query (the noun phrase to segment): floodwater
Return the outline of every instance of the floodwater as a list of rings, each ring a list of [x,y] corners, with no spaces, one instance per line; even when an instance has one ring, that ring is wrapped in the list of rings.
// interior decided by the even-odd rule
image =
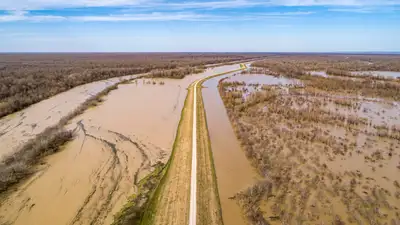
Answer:
[[[242,216],[241,211],[235,200],[229,199],[234,195],[252,185],[257,180],[257,175],[250,163],[247,159],[243,150],[242,150],[233,130],[217,87],[219,80],[231,75],[226,75],[213,78],[204,82],[202,91],[206,113],[208,127],[216,172],[220,200],[222,209],[222,213],[224,224],[235,225],[246,224],[245,220]]]
[[[329,77],[329,75],[325,72],[327,71],[310,71],[310,74],[314,76]]]
[[[388,103],[390,102],[377,101],[374,99],[369,100],[367,99],[353,99],[353,102],[358,104],[358,106],[354,108],[339,106],[332,102],[327,103],[324,109],[332,112],[339,113],[346,116],[355,116],[367,119],[369,124],[373,126],[386,126],[390,127],[395,126],[400,126],[400,105],[398,102]],[[352,100],[349,97],[348,100]]]
[[[15,151],[29,140],[34,138],[48,127],[56,125],[60,120],[74,110],[85,101],[108,87],[113,85],[121,80],[132,79],[138,75],[132,75],[119,78],[112,78],[107,80],[95,82],[79,86],[62,93],[56,95],[48,99],[44,100],[18,112],[7,116],[0,119],[0,158]]]
[[[246,99],[253,93],[261,90],[263,85],[271,85],[278,86],[287,93],[289,91],[288,86],[302,86],[302,82],[298,80],[284,77],[277,77],[269,75],[261,74],[236,74],[229,77],[222,82],[243,82],[246,84],[235,88],[236,89],[244,89],[243,98]]]
[[[307,159],[303,165],[309,166],[320,165],[309,171],[323,177],[327,175],[319,170],[321,164],[325,164],[332,175],[330,179],[334,182],[338,181],[348,184],[352,178],[357,181],[356,193],[366,201],[371,200],[375,190],[384,191],[388,194],[377,198],[376,208],[384,217],[379,218],[383,224],[398,219],[395,213],[399,205],[399,198],[394,197],[399,195],[399,190],[396,185],[398,181],[399,157],[400,142],[393,138],[381,138],[374,133],[370,133],[366,128],[375,125],[399,125],[400,117],[399,103],[379,101],[375,99],[359,98],[329,95],[319,98],[287,95],[286,98],[297,98],[296,106],[317,106],[333,113],[356,116],[368,119],[368,125],[360,125],[355,128],[326,125],[322,122],[313,124],[300,123],[298,129],[302,128],[315,134],[315,130],[307,130],[308,125],[312,125],[322,130],[321,134],[328,135],[336,141],[330,144],[340,151],[326,151],[330,148],[324,148],[319,144],[310,144],[313,142],[303,142],[297,147],[302,151],[296,151],[300,159]],[[350,210],[346,207],[349,198],[347,194],[338,198],[327,193],[325,198],[321,193],[321,198],[317,197],[316,192],[311,192],[311,196],[306,198],[305,212],[299,215],[293,214],[293,218],[300,218],[304,215],[311,215],[315,212],[319,215],[313,224],[321,224],[332,220],[332,216],[339,215],[349,224],[356,224],[346,219],[351,215],[357,215],[357,210]],[[353,101],[354,106],[347,108],[332,102],[338,98]],[[267,204],[261,208],[266,219],[268,214],[275,210],[268,211],[275,202],[263,199]],[[285,212],[290,212],[292,201],[291,199],[279,207],[285,207]],[[283,195],[295,196],[296,190],[288,190]],[[226,80],[246,81],[238,75]],[[322,101],[313,100],[332,99],[327,105],[319,105]],[[278,219],[270,224],[281,224],[285,222]],[[263,105],[258,105],[258,110],[269,110]],[[255,131],[265,130],[270,127],[257,127]],[[328,183],[327,190],[332,188],[340,190]],[[369,221],[363,220],[357,224],[368,224]],[[261,83],[250,78],[251,84]],[[301,171],[302,167],[294,167],[296,171]],[[284,157],[282,162],[287,162],[288,158]],[[272,132],[270,137],[266,136],[267,139],[274,136]],[[350,208],[356,207],[352,202]],[[321,179],[330,182],[326,177]],[[318,188],[324,190],[324,185]],[[284,143],[282,139],[277,142]],[[301,103],[306,99],[306,104]],[[270,82],[274,85],[278,82]],[[245,123],[250,121],[241,120]],[[276,127],[281,127],[279,123]],[[291,224],[296,222],[286,222]],[[278,151],[280,155],[282,151]]]
[[[152,171],[155,164],[159,161],[165,163],[169,158],[181,112],[187,92],[186,88],[194,81],[214,74],[234,70],[240,68],[238,64],[213,68],[201,74],[191,75],[179,80],[167,79],[139,79],[123,85],[119,85],[118,89],[110,92],[108,96],[104,97],[104,102],[97,107],[89,109],[82,114],[71,120],[66,129],[74,129],[77,135],[75,139],[64,146],[62,151],[46,158],[45,163],[37,168],[38,172],[1,200],[0,207],[0,222],[25,225],[60,224],[110,224],[113,219],[113,215],[120,210],[130,196],[137,191],[136,183]]]
[[[248,85],[255,84],[259,84],[264,85],[262,84],[271,85],[287,85],[296,84],[296,81],[293,79],[291,79],[283,77],[276,77],[268,75],[260,74],[241,74],[239,75],[230,77],[224,81],[231,82],[237,81],[240,82],[244,82]]]
[[[400,72],[390,71],[359,71],[355,72],[352,72],[352,74],[356,75],[360,75],[367,74],[375,76],[381,76],[395,78],[400,78]]]

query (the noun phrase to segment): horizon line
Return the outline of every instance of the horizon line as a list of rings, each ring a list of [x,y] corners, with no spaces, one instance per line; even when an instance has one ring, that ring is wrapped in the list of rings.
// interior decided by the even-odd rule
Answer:
[[[288,51],[270,51],[272,52],[264,51],[158,51],[118,51],[112,52],[114,51],[79,51],[73,52],[63,51],[57,52],[59,51],[25,51],[27,52],[21,51],[16,51],[14,52],[0,52],[0,54],[111,54],[115,53],[122,54],[140,54],[145,53],[149,54],[160,53],[211,53],[209,54],[215,53],[236,54],[234,53],[249,54],[396,54],[400,54],[400,51],[292,51],[294,52]]]

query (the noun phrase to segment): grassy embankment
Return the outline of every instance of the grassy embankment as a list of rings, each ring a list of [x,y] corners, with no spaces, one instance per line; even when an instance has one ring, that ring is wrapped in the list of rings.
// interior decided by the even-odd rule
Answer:
[[[180,138],[183,121],[188,113],[188,108],[189,94],[188,94],[181,112],[181,117],[179,122],[175,140],[173,146],[172,150],[171,155],[168,161],[160,170],[158,169],[154,170],[148,177],[138,183],[145,183],[153,179],[157,184],[154,186],[150,186],[144,185],[139,188],[139,193],[132,196],[128,202],[121,211],[114,216],[114,220],[113,225],[141,224],[152,224],[154,219],[153,215],[156,213],[157,205],[157,201],[160,197],[162,187],[164,186],[167,179],[168,175],[169,168],[174,161],[175,156],[177,149],[178,139]]]
[[[151,196],[147,207],[139,224],[153,224],[167,220],[177,222],[182,222],[187,221],[189,207],[190,189],[191,148],[192,138],[191,136],[192,132],[193,89],[193,83],[188,87],[188,91],[182,111],[171,155],[167,164],[164,168],[164,172],[159,184]],[[188,209],[186,213],[179,212],[181,213],[179,217],[173,215],[179,207]],[[174,204],[173,206],[169,200],[174,199]],[[179,198],[179,195],[184,196]]]
[[[159,208],[165,206],[160,204],[160,199],[168,197],[164,195],[160,195],[166,191],[167,181],[176,175],[171,173],[171,168],[177,157],[181,158],[180,154],[182,153],[182,144],[181,140],[183,137],[191,134],[191,118],[193,107],[193,84],[188,87],[188,92],[181,114],[181,118],[178,127],[170,159],[161,170],[157,169],[140,183],[150,182],[151,183],[158,182],[158,184],[149,186],[145,185],[141,186],[139,193],[134,195],[120,212],[115,217],[113,224],[117,225],[124,224],[154,224]],[[201,86],[204,81],[213,77],[239,71],[248,68],[242,63],[240,69],[224,73],[214,75],[199,82],[197,95],[198,111],[198,118],[197,122],[198,130],[198,159],[199,163],[198,182],[198,214],[197,218],[199,224],[223,224],[219,200],[217,183],[209,138],[205,112],[201,92]],[[180,190],[188,192],[186,196],[189,196],[189,187],[188,190]],[[190,170],[188,170],[186,174],[190,174]],[[190,164],[190,158],[187,162]],[[181,164],[185,162],[179,161]]]
[[[197,191],[197,223],[206,225],[211,224],[223,224],[222,213],[219,196],[217,180],[210,140],[206,117],[206,112],[204,106],[202,94],[202,86],[205,81],[212,78],[234,72],[237,72],[248,68],[244,64],[240,64],[240,69],[207,77],[199,82],[197,88],[197,126],[198,132],[197,130],[198,164],[198,169],[197,180],[198,184]]]
[[[198,184],[197,191],[197,223],[206,225],[209,224],[223,224],[222,215],[222,211],[220,203],[217,181],[212,150],[209,136],[205,110],[201,91],[203,83],[207,80],[212,78],[230,73],[237,72],[247,68],[244,64],[240,64],[240,69],[207,77],[199,82],[197,88],[197,126],[198,132],[197,130],[198,164],[198,169],[197,180]]]

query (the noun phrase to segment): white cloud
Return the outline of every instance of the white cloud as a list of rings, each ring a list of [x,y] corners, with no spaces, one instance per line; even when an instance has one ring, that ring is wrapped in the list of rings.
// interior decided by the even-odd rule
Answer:
[[[29,13],[25,11],[13,11],[8,14],[4,15],[0,15],[0,22],[4,22],[21,21],[25,21],[27,20],[35,22],[48,21],[56,21],[65,20],[66,18],[61,16],[47,15],[29,15]]]
[[[48,9],[55,9],[70,8],[93,7],[97,7],[120,6],[132,6],[144,3],[144,0],[0,0],[0,10],[25,10]]]
[[[294,12],[275,12],[263,13],[255,14],[255,15],[272,16],[295,16],[308,15],[313,14],[316,12],[308,11],[296,11]]]
[[[261,6],[267,7],[274,6],[381,6],[396,5],[400,5],[400,0],[265,0],[224,0],[220,1],[183,1],[179,3],[168,3],[164,1],[154,2],[147,2],[147,4],[141,4],[136,6],[136,8],[152,8],[175,9],[179,10],[192,9],[220,9],[241,8],[245,8]]]
[[[148,14],[127,14],[119,15],[97,16],[82,16],[68,17],[68,19],[75,21],[85,21],[83,22],[94,21],[114,22],[123,21],[180,21],[204,21],[221,20],[225,18],[217,16],[210,15],[190,13],[150,13]]]
[[[212,15],[191,13],[160,13],[156,12],[147,14],[118,14],[114,15],[94,16],[72,16],[36,15],[32,15],[25,11],[13,11],[8,14],[4,15],[0,15],[0,22],[27,21],[33,22],[48,21],[60,21],[60,20],[88,22],[99,21],[107,22],[128,21],[193,21],[218,21],[228,19],[228,17]]]
[[[272,0],[269,2],[275,5],[290,6],[379,6],[396,5],[400,5],[400,0]]]
[[[267,1],[261,2],[263,1],[235,0],[229,0],[227,1],[204,1],[206,2],[200,1],[192,1],[177,3],[167,3],[163,2],[153,3],[148,4],[139,6],[140,7],[165,7],[169,9],[212,9],[231,8],[252,7],[256,6],[265,5],[269,5],[271,4]]]
[[[304,16],[312,14],[314,12],[304,12],[300,11],[296,12],[280,12],[258,13],[250,13],[239,16],[235,15],[224,15],[202,14],[190,12],[175,12],[171,13],[160,12],[156,12],[144,14],[116,14],[96,16],[87,15],[73,16],[33,15],[25,11],[13,11],[6,15],[0,16],[0,22],[24,21],[35,22],[39,22],[44,21],[48,22],[61,21],[90,22],[112,22],[135,21],[220,21],[259,20],[273,18],[288,18],[296,16]]]
[[[147,8],[180,9],[208,9],[231,8],[237,8],[261,6],[377,6],[400,5],[400,0],[227,0],[205,1],[197,0],[177,2],[171,3],[166,0],[0,0],[0,10],[24,10],[47,9],[77,8],[90,7],[106,7],[117,6],[124,7]]]
[[[354,8],[331,8],[327,10],[333,12],[334,12],[357,13],[371,13],[376,11],[375,9],[360,7],[361,8],[357,7],[352,7]]]
[[[333,7],[328,9],[328,11],[334,12],[353,13],[364,13],[362,14],[369,13],[389,13],[393,12],[400,11],[400,8],[398,8],[394,6],[384,6],[380,7],[372,6],[350,6],[346,7]]]

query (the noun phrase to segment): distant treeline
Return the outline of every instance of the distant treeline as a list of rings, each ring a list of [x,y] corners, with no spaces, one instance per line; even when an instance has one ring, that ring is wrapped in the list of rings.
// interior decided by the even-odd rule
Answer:
[[[156,78],[159,77],[161,78],[166,77],[170,78],[181,79],[185,77],[185,76],[189,74],[194,74],[201,73],[206,69],[203,67],[198,68],[196,67],[181,67],[183,68],[179,68],[167,70],[160,69],[154,70],[151,71],[151,76]]]
[[[161,77],[182,78],[186,75],[200,70],[193,68],[195,67],[201,68],[207,64],[222,63],[240,60],[244,60],[262,56],[261,54],[219,53],[139,53],[135,54],[121,53],[101,53],[95,54],[84,53],[80,54],[0,54],[0,117],[1,117],[20,110],[30,105],[82,84],[109,78],[154,71],[153,77]]]
[[[300,75],[304,75],[311,71],[325,71],[329,74],[343,76],[350,76],[352,71],[400,71],[400,55],[309,55],[300,55],[298,54],[294,55],[276,55],[268,57],[264,60],[253,63],[252,66],[266,68],[273,74],[277,74],[294,77]]]

